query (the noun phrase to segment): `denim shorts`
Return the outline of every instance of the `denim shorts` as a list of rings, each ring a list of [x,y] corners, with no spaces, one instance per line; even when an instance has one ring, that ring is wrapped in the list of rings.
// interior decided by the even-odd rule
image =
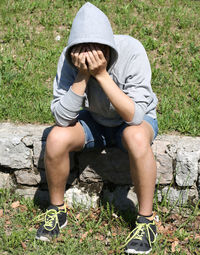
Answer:
[[[124,122],[120,125],[115,127],[107,127],[100,124],[95,121],[87,110],[83,110],[79,112],[78,120],[79,122],[82,126],[84,130],[85,134],[85,144],[83,149],[86,150],[94,149],[94,148],[98,149],[102,149],[106,147],[119,147],[121,150],[126,151],[122,143],[122,134],[124,129],[128,126],[130,126],[128,124]],[[152,118],[145,114],[144,119],[144,120],[148,122],[152,127],[154,132],[154,136],[153,140],[155,139],[158,133],[158,124],[157,119]]]

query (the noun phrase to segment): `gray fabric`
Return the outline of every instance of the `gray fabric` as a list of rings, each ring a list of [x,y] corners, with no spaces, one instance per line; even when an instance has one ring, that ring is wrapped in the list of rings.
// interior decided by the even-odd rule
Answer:
[[[81,107],[89,111],[95,120],[99,123],[106,126],[115,126],[120,125],[123,121],[112,105],[103,91],[95,79],[91,77],[88,82],[86,91],[83,97],[74,93],[70,87],[73,83],[78,72],[71,62],[70,53],[71,47],[79,43],[95,42],[104,44],[109,46],[111,50],[111,58],[108,70],[109,74],[120,89],[134,101],[135,111],[132,122],[126,122],[130,125],[137,125],[141,123],[145,114],[146,114],[156,119],[156,110],[157,100],[156,95],[152,92],[151,83],[151,71],[149,61],[144,48],[140,42],[132,37],[124,35],[113,35],[112,29],[108,20],[104,13],[90,3],[86,3],[81,8],[74,19],[67,47],[63,51],[59,60],[57,70],[57,74],[54,80],[54,98],[51,105],[51,109],[58,125],[67,126],[74,122],[77,117]]]

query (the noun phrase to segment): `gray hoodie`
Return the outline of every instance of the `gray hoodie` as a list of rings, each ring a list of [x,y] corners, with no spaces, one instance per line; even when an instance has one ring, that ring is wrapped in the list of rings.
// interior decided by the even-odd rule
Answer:
[[[156,119],[156,110],[157,100],[156,95],[152,92],[151,83],[151,68],[144,48],[138,40],[126,35],[113,35],[112,29],[109,20],[105,14],[91,3],[87,2],[79,10],[73,22],[67,46],[63,51],[58,62],[57,73],[54,82],[54,98],[51,105],[51,110],[55,118],[57,124],[61,126],[68,126],[74,122],[78,116],[81,107],[89,111],[96,122],[109,127],[120,125],[124,121],[116,111],[106,95],[101,88],[97,81],[92,77],[88,80],[87,88],[84,96],[77,95],[72,91],[71,86],[74,82],[78,71],[71,62],[70,53],[70,48],[75,45],[81,43],[98,43],[108,45],[111,53],[108,68],[108,73],[120,89],[133,100],[135,107],[135,111],[132,122],[126,122],[130,125],[137,125],[142,122],[145,114],[146,114]]]

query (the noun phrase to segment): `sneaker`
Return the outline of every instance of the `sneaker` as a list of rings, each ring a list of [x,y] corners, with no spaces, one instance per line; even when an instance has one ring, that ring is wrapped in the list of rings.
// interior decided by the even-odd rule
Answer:
[[[150,253],[152,249],[152,245],[156,240],[157,233],[156,232],[156,228],[155,221],[153,220],[151,221],[146,218],[142,216],[137,216],[136,226],[126,239],[125,248],[125,252],[129,254],[148,254]]]
[[[44,220],[37,231],[36,238],[37,239],[43,241],[51,241],[53,238],[58,236],[60,232],[60,229],[65,227],[67,224],[67,217],[66,206],[64,209],[60,209],[56,206],[51,205],[51,206],[48,207],[46,212],[45,214],[45,218]]]

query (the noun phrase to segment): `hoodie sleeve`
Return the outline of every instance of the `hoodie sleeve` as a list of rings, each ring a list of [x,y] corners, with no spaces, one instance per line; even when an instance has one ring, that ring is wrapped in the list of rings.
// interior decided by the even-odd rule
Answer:
[[[151,70],[149,61],[146,52],[144,48],[140,42],[134,39],[133,47],[129,47],[129,50],[132,51],[129,55],[129,61],[127,61],[125,82],[123,90],[125,94],[126,94],[133,100],[135,108],[135,112],[133,118],[131,122],[127,122],[127,124],[132,125],[139,125],[143,120],[145,114],[149,111],[149,107],[156,107],[153,102],[154,101],[153,94],[151,86]]]
[[[54,80],[53,87],[53,94],[54,98],[51,104],[51,110],[57,124],[57,125],[62,126],[68,126],[74,122],[77,117],[84,100],[84,96],[82,96],[75,94],[72,90],[70,86],[72,85],[75,79],[76,75],[76,71],[70,66],[65,57],[66,48],[65,48],[61,55],[59,59],[56,76]]]

